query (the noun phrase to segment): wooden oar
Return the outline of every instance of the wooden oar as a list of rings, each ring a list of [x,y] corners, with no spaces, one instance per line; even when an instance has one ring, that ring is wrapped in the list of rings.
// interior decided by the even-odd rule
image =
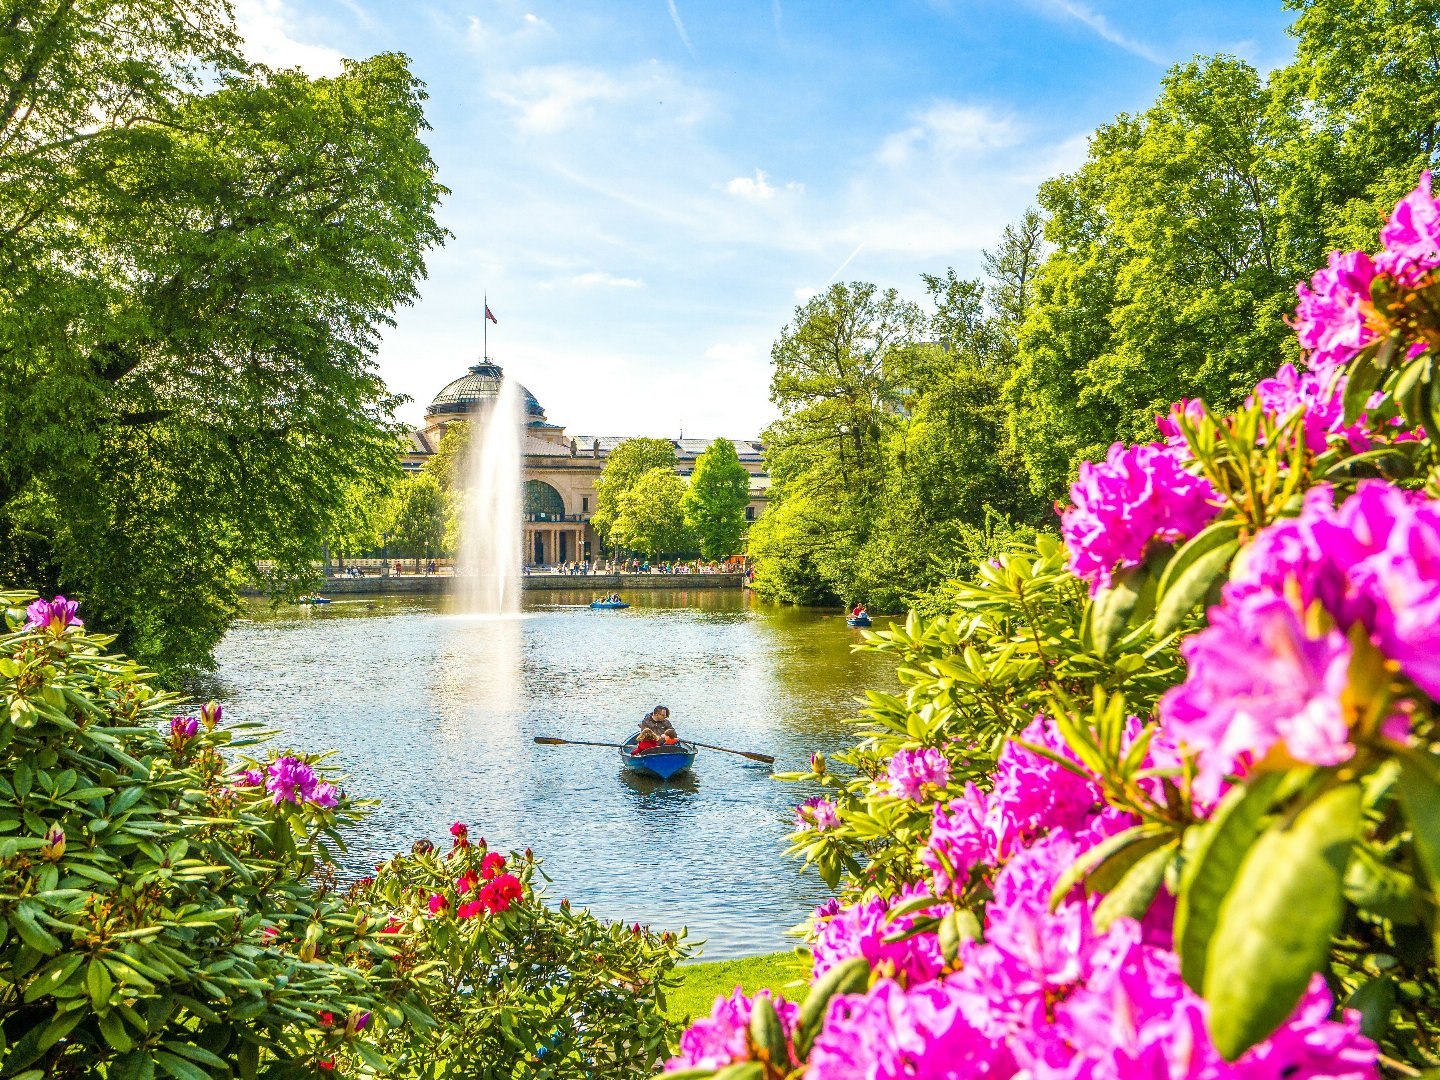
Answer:
[[[536,736],[533,741],[538,744],[551,745],[579,745],[618,748],[625,748],[625,744],[578,740],[568,740],[552,737]],[[775,761],[774,756],[742,751],[692,741],[692,745],[704,748],[737,755],[759,762],[773,765]]]

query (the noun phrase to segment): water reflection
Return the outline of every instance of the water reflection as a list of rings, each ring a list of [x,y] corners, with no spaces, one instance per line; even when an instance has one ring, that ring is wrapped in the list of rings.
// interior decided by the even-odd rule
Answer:
[[[355,795],[381,797],[383,805],[350,847],[353,872],[425,835],[439,840],[454,819],[468,820],[497,847],[533,848],[544,857],[556,892],[609,917],[675,928],[687,924],[712,959],[782,948],[787,930],[824,896],[824,887],[781,856],[792,804],[807,793],[771,780],[768,769],[727,754],[703,749],[690,776],[664,783],[622,770],[612,748],[534,745],[535,735],[618,743],[657,702],[668,704],[682,735],[702,742],[776,755],[778,770],[802,768],[811,751],[839,748],[864,687],[894,685],[884,659],[850,652],[858,636],[839,619],[810,612],[756,607],[737,591],[686,590],[633,594],[628,612],[591,612],[589,590],[527,596],[525,618],[481,619],[445,616],[439,603],[413,597],[337,602],[324,609],[256,609],[222,642],[214,691],[234,717],[259,720],[282,731],[285,743],[310,750],[334,748]]]

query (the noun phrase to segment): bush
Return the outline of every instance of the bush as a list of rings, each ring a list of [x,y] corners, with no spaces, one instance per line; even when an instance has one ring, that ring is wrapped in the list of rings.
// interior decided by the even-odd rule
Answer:
[[[958,591],[956,613],[868,637],[872,647],[897,654],[904,695],[872,695],[856,746],[795,776],[829,790],[797,807],[794,849],[842,891],[811,922],[816,981],[801,1008],[767,999],[724,1001],[683,1036],[677,1066],[740,1080],[774,1080],[804,1066],[808,1080],[917,1076],[1375,1077],[1381,1066],[1411,1077],[1440,1063],[1440,476],[1440,213],[1426,177],[1386,226],[1380,255],[1336,254],[1302,291],[1295,324],[1308,367],[1281,366],[1233,416],[1216,417],[1199,402],[1178,402],[1152,444],[1111,447],[1105,462],[1084,464],[1062,520],[1063,547],[1048,537],[998,558]]]
[[[154,689],[137,665],[104,651],[111,639],[86,633],[70,603],[0,593],[9,632],[0,635],[0,951],[0,1076],[135,1078],[283,1078],[387,1071],[416,1078],[445,1076],[452,1059],[508,1076],[606,1075],[653,1065],[666,1039],[663,992],[682,945],[672,937],[602,924],[585,913],[549,909],[530,884],[537,865],[527,854],[506,860],[514,871],[486,892],[481,907],[428,911],[428,895],[470,870],[501,880],[494,853],[459,844],[448,860],[424,852],[385,863],[374,878],[341,891],[331,859],[366,808],[341,793],[320,758],[264,751],[264,733],[249,725],[223,725],[218,707],[176,716],[178,700]]]

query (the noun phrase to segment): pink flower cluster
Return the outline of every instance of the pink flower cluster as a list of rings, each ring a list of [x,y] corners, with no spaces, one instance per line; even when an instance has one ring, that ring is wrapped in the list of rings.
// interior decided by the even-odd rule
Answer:
[[[962,1077],[1023,1077],[1027,1080],[1127,1080],[1138,1077],[1164,1077],[1168,1080],[1274,1080],[1366,1080],[1375,1076],[1376,1049],[1359,1031],[1359,1014],[1351,1012],[1340,1022],[1329,1021],[1330,995],[1318,975],[1294,1015],[1273,1035],[1228,1064],[1210,1042],[1205,1023],[1206,1004],[1181,981],[1174,952],[1149,940],[1139,924],[1122,918],[1102,934],[1092,924],[1093,899],[1073,896],[1052,913],[1048,894],[1083,848],[1060,831],[1010,860],[998,876],[986,915],[985,940],[963,947],[955,973],[909,988],[886,978],[867,993],[835,998],[811,1052],[808,1075],[813,1080],[944,1080]]]
[[[961,892],[974,866],[998,866],[1052,828],[1079,830],[1108,817],[1100,812],[1102,801],[1099,785],[1012,740],[1000,753],[990,793],[983,792],[972,783],[959,797],[936,807],[929,842],[920,859],[932,874],[932,884],[937,896]],[[1038,716],[1019,738],[1025,742],[1076,760],[1054,729]]]
[[[285,756],[277,759],[264,768],[247,770],[235,776],[235,787],[240,788],[264,787],[276,806],[286,802],[299,805],[307,803],[327,809],[333,808],[339,804],[339,792],[331,783],[321,780],[309,764],[294,756]]]
[[[77,602],[67,600],[63,595],[58,595],[49,601],[38,599],[30,603],[26,609],[27,620],[24,626],[25,630],[47,629],[56,634],[63,633],[69,626],[82,626],[83,622],[76,615],[78,608]]]
[[[824,797],[817,796],[808,799],[795,807],[794,822],[796,831],[813,830],[819,832],[827,831],[839,827],[840,819],[835,804]]]
[[[1440,697],[1440,503],[1379,481],[1366,481],[1337,509],[1327,488],[1309,491],[1300,515],[1264,529],[1238,559],[1220,605],[1209,612],[1209,625],[1181,646],[1189,667],[1186,682],[1166,693],[1160,711],[1172,736],[1200,751],[1202,789],[1215,790],[1229,774],[1241,773],[1279,744],[1297,761],[1326,766],[1348,760],[1354,753],[1352,718],[1346,695],[1352,651],[1348,631],[1358,623],[1376,647],[1425,693]],[[1381,733],[1403,738],[1405,718],[1396,714]],[[1311,614],[1316,604],[1326,617],[1318,625]]]
[[[916,984],[934,979],[943,969],[944,963],[937,936],[933,933],[924,933],[894,941],[886,940],[900,935],[928,914],[939,915],[949,910],[947,904],[894,918],[889,914],[893,908],[928,893],[922,884],[901,889],[894,897],[874,896],[827,914],[817,911],[814,938],[812,944],[814,976],[818,977],[837,965],[857,956],[864,957],[874,967],[884,967],[905,985]]]
[[[1217,513],[1223,504],[1210,482],[1186,469],[1187,456],[1181,448],[1155,443],[1128,447],[1116,442],[1103,463],[1081,462],[1078,479],[1071,489],[1072,506],[1062,512],[1062,534],[1069,550],[1071,571],[1091,584],[1091,596],[1109,586],[1116,568],[1140,565],[1150,544],[1183,541],[1201,530]]]
[[[924,802],[931,792],[945,787],[949,779],[949,762],[940,750],[933,748],[925,748],[916,750],[902,750],[893,755],[888,767],[889,791],[895,797],[917,802]]]
[[[681,1036],[678,1056],[670,1060],[666,1067],[668,1071],[693,1068],[718,1069],[733,1063],[749,1060],[751,1056],[747,1035],[754,1006],[753,1000],[745,996],[741,987],[737,986],[729,998],[718,996],[710,1016],[696,1021]],[[767,989],[755,996],[769,998],[787,1036],[792,1036],[798,1017],[798,1008],[781,997],[772,997]]]

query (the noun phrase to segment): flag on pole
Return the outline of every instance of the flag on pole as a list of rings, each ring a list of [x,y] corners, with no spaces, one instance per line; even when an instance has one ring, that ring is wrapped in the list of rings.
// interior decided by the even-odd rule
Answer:
[[[498,321],[486,303],[485,308],[485,318],[489,320],[489,321],[498,325]]]

